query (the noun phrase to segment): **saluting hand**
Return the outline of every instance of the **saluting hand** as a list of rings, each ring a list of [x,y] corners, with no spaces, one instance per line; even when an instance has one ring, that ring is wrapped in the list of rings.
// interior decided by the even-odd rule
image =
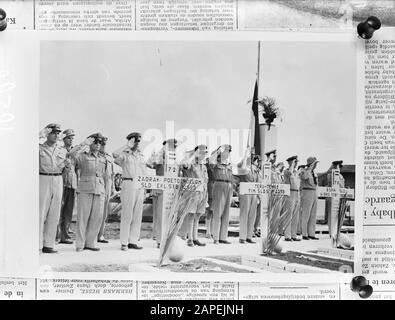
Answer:
[[[44,129],[40,130],[39,135],[39,139],[46,138],[48,135],[52,130],[51,128],[45,127]]]
[[[90,146],[92,143],[93,145],[94,139],[93,137],[90,137],[86,139],[82,142],[82,145]]]

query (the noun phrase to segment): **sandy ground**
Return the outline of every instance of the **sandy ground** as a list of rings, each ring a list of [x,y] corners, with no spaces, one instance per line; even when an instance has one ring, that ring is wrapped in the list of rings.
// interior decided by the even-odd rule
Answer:
[[[247,29],[262,29],[260,28],[270,29],[279,28],[283,29],[306,28],[341,28],[348,27],[343,20],[325,17],[320,15],[301,11],[276,3],[263,0],[258,1],[245,1],[245,10],[244,17],[240,17],[240,19],[245,21],[244,27]],[[242,28],[243,25],[242,20],[239,24]]]
[[[75,245],[58,244],[56,247],[58,254],[40,254],[40,265],[47,270],[52,269],[56,271],[128,271],[128,264],[147,262],[156,262],[159,256],[159,250],[156,246],[156,242],[149,238],[142,238],[139,244],[145,247],[141,250],[130,249],[127,251],[120,251],[120,243],[118,239],[110,239],[108,244],[101,244],[97,245],[102,249],[98,252],[87,251],[79,252],[75,252]],[[187,247],[185,243],[185,255],[184,260],[203,257],[224,256],[231,256],[244,254],[249,255],[254,255],[259,254],[260,245],[257,237],[253,239],[258,242],[254,244],[240,244],[238,237],[228,237],[232,244],[224,244],[214,245],[211,239],[201,238],[207,245],[204,247]],[[330,247],[330,241],[327,234],[316,234],[320,240],[313,241],[287,242],[281,240],[280,243],[284,250],[292,250],[313,251],[320,247]],[[149,237],[150,233],[149,228],[145,227],[145,235]]]

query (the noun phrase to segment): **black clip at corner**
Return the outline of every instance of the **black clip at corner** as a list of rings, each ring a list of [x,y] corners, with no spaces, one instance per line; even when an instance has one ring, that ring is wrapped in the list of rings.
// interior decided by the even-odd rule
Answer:
[[[370,297],[373,292],[373,290],[372,286],[369,285],[368,282],[365,277],[361,276],[357,276],[353,278],[350,285],[352,291],[354,292],[358,292],[358,293],[360,297],[365,299]]]
[[[367,20],[358,24],[357,29],[358,34],[361,38],[366,39],[371,39],[373,35],[373,33],[381,27],[381,22],[378,18],[374,16],[370,16]]]
[[[2,31],[6,29],[7,25],[6,17],[6,13],[1,7],[0,9],[0,31]]]

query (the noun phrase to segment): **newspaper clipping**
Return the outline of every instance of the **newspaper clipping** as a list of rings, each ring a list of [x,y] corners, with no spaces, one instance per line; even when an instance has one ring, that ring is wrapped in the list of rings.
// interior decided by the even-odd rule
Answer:
[[[316,1],[168,0],[100,1],[5,1],[9,33],[3,35],[0,66],[0,128],[5,152],[14,156],[1,160],[0,207],[0,296],[3,300],[21,299],[236,300],[335,300],[360,298],[395,299],[395,145],[395,40],[394,1]],[[367,12],[380,16],[383,26],[370,41],[358,38],[354,28]],[[351,291],[350,284],[357,275],[367,279],[364,293]],[[32,147],[15,151],[12,146],[29,142]],[[11,29],[36,29],[32,33],[16,34]],[[28,60],[16,52],[28,49],[32,53]],[[262,33],[261,29],[294,32]],[[5,170],[13,166],[24,170]],[[23,68],[29,77],[22,79]],[[25,201],[16,200],[23,193]]]

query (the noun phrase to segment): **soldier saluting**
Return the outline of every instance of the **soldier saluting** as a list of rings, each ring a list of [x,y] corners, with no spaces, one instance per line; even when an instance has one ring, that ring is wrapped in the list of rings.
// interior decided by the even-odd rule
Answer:
[[[40,139],[47,138],[43,144],[39,144],[39,247],[43,253],[57,253],[54,247],[60,214],[63,189],[63,184],[62,173],[67,162],[66,158],[67,150],[57,144],[58,136],[61,131],[59,124],[50,124],[40,131],[39,136]]]
[[[91,135],[81,144],[73,148],[70,153],[75,158],[76,167],[80,174],[77,191],[77,218],[76,241],[76,251],[79,252],[84,249],[94,251],[99,251],[100,249],[96,247],[98,234],[102,223],[104,202],[105,198],[105,187],[106,159],[99,151],[101,145],[105,139],[99,132]]]
[[[113,152],[115,163],[121,166],[123,174],[123,179],[121,191],[121,203],[122,203],[120,232],[121,250],[126,251],[129,249],[143,249],[137,243],[140,237],[140,233],[144,198],[144,189],[136,187],[133,181],[138,175],[146,175],[146,163],[142,154],[139,149],[141,138],[141,134],[137,132],[133,132],[126,137],[128,141],[126,145]]]

